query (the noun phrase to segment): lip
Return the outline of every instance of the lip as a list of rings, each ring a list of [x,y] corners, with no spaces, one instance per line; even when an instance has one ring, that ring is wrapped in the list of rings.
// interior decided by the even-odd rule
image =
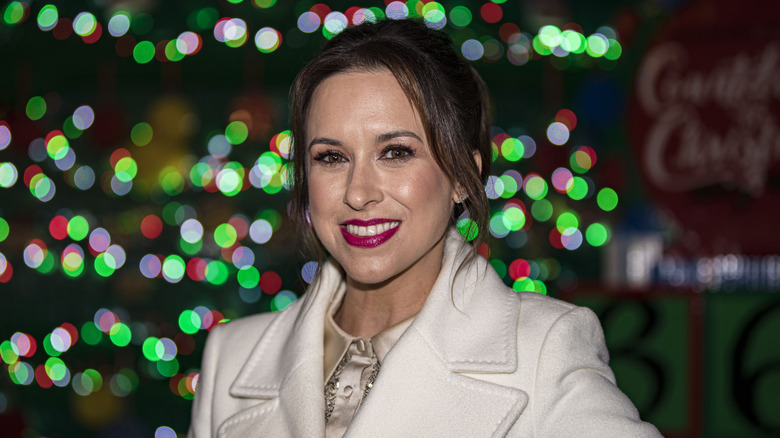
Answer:
[[[401,225],[401,221],[390,219],[378,218],[368,220],[352,219],[342,223],[340,228],[342,235],[347,243],[352,246],[360,248],[373,248],[381,245],[388,241],[397,232]],[[361,237],[349,233],[346,228],[347,225],[364,226],[371,226],[386,223],[389,222],[400,222],[397,226],[377,235]]]

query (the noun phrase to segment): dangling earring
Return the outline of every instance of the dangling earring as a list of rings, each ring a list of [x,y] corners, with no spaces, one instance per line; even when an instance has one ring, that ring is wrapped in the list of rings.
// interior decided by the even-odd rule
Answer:
[[[308,206],[307,206],[305,210],[305,218],[306,222],[310,229],[311,227],[312,229],[312,224],[310,214],[310,210]]]

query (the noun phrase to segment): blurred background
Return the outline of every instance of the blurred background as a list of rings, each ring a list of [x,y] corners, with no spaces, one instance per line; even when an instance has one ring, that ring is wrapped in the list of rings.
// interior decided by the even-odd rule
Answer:
[[[368,20],[422,17],[431,27],[444,29],[488,83],[493,99],[493,171],[485,189],[492,200],[489,244],[479,250],[514,290],[541,293],[591,307],[601,317],[618,382],[643,415],[669,437],[759,437],[780,435],[780,164],[779,108],[780,11],[774,1],[660,0],[577,2],[565,0],[344,1],[250,0],[126,0],[58,1],[0,1],[0,435],[10,437],[171,437],[185,435],[205,337],[213,326],[251,313],[280,311],[301,296],[318,265],[300,256],[288,213],[287,170],[290,146],[287,92],[295,74],[326,41],[346,26]]]

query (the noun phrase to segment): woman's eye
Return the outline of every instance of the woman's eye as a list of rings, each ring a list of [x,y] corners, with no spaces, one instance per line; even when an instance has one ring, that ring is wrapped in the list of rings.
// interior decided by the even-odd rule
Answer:
[[[345,157],[341,154],[337,152],[333,151],[328,151],[317,155],[314,160],[318,161],[323,162],[327,164],[336,164],[341,163],[345,161]]]
[[[413,155],[413,151],[408,148],[396,147],[386,150],[384,154],[384,158],[389,159],[403,159],[409,157]]]

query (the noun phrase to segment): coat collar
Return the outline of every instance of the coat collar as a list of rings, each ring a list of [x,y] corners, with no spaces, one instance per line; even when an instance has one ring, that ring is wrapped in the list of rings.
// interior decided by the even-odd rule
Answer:
[[[528,397],[521,391],[468,377],[457,373],[511,373],[517,369],[517,302],[510,294],[496,293],[506,287],[483,258],[477,256],[467,261],[471,249],[455,229],[451,229],[446,238],[441,271],[423,308],[407,331],[387,355],[375,386],[347,432],[356,436],[377,436],[376,432],[427,424],[445,412],[455,413],[436,423],[459,436],[474,426],[473,414],[481,415],[480,425],[495,424],[497,433],[508,428],[524,408]],[[324,265],[318,278],[302,299],[278,316],[261,337],[229,391],[233,397],[270,400],[237,414],[222,425],[220,435],[240,436],[251,430],[275,431],[274,436],[321,436],[324,430],[323,361],[323,321],[331,297],[345,287],[341,268],[331,260]],[[390,412],[403,413],[403,418],[394,419]]]

